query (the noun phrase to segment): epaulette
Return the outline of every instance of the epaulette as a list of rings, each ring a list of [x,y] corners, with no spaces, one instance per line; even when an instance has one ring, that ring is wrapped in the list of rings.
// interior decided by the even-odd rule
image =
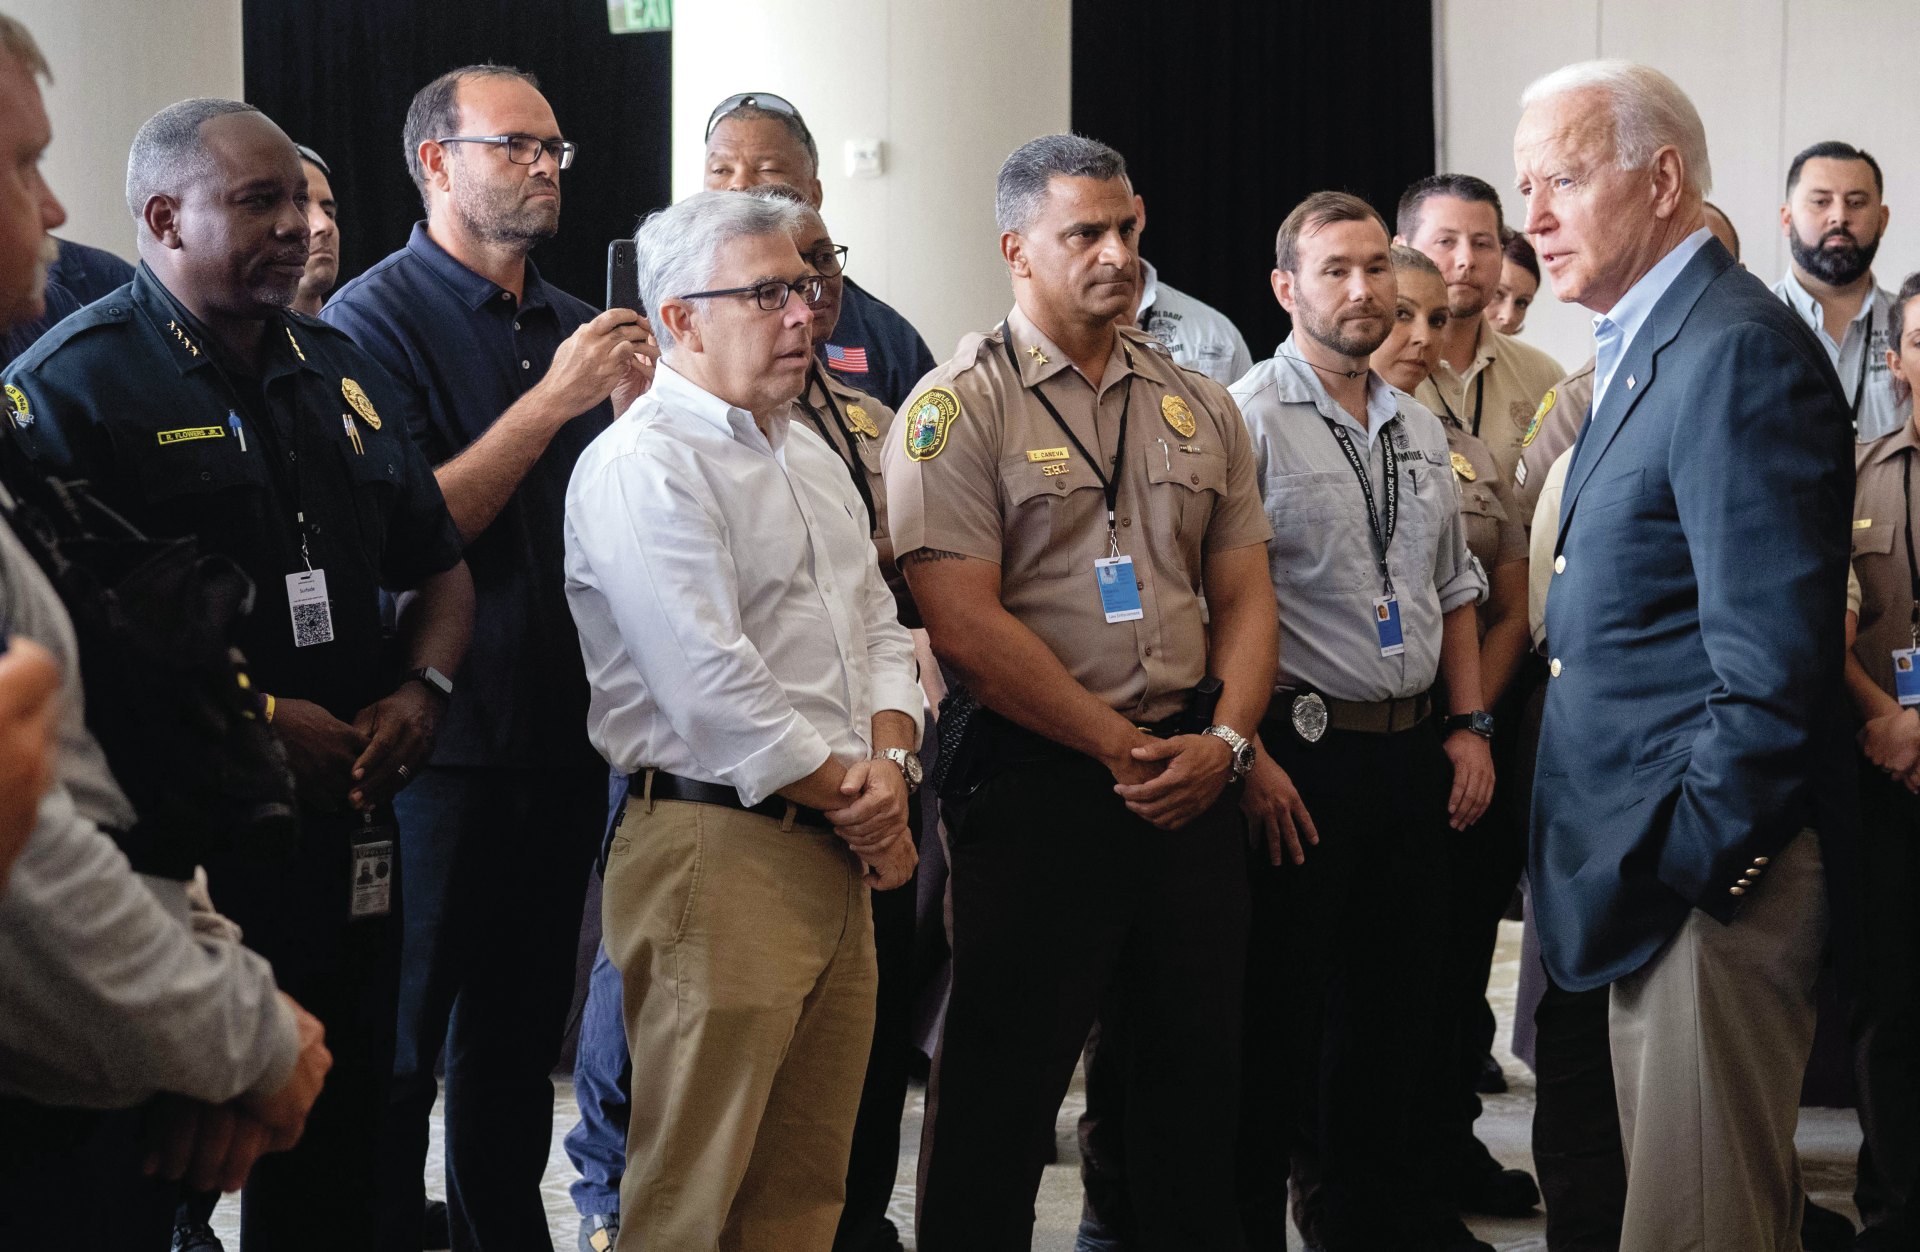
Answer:
[[[34,369],[54,353],[83,333],[103,327],[128,323],[132,319],[134,311],[131,299],[120,289],[84,307],[53,326],[9,366],[9,372],[22,372]]]
[[[977,366],[999,342],[997,331],[988,334],[969,332],[960,340],[954,356],[945,364],[952,368],[952,375],[956,377]]]

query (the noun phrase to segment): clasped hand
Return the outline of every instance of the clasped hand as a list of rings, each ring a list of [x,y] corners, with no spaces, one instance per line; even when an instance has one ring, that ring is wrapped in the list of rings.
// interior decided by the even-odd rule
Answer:
[[[1914,793],[1920,794],[1920,708],[1902,707],[1895,711],[1869,720],[1857,734],[1857,740],[1863,752],[1872,763]]]
[[[1159,740],[1141,731],[1139,742],[1130,747],[1125,757],[1106,762],[1117,780],[1113,790],[1124,799],[1129,810],[1162,830],[1175,830],[1193,820],[1213,804],[1231,777],[1232,750],[1217,736],[1188,734]]]
[[[912,875],[918,861],[908,824],[908,792],[903,775],[894,763],[882,758],[858,762],[847,770],[838,791],[850,801],[842,807],[824,812],[834,829],[867,866],[865,880],[874,890],[888,890],[903,885]]]

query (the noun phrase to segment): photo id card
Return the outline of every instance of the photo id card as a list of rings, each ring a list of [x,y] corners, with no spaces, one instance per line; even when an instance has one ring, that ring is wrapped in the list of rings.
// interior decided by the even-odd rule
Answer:
[[[388,915],[390,911],[394,845],[391,837],[376,841],[355,843],[352,848],[353,874],[351,893],[350,919]],[[390,828],[368,827],[362,835],[390,835]]]
[[[287,575],[285,579],[295,646],[302,647],[331,642],[335,637],[323,569],[311,569]]]
[[[1374,618],[1382,657],[1398,656],[1405,652],[1399,607],[1396,596],[1375,597],[1372,602]]]
[[[1904,707],[1920,705],[1920,669],[1916,669],[1916,657],[1920,655],[1920,649],[1909,648],[1892,650],[1891,655],[1893,660],[1895,693],[1898,704]]]
[[[1094,562],[1095,574],[1106,622],[1110,624],[1143,619],[1144,615],[1131,555],[1098,559]]]

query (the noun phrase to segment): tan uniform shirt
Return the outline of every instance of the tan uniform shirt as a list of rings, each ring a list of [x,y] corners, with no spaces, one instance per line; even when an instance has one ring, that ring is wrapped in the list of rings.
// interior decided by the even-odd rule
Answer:
[[[1529,624],[1531,637],[1537,651],[1545,657],[1547,648],[1544,612],[1546,600],[1555,569],[1558,515],[1573,451],[1568,446],[1539,477],[1540,490],[1536,515],[1540,521],[1530,534],[1529,598]]]
[[[1189,690],[1206,674],[1207,649],[1201,602],[1207,555],[1266,541],[1272,534],[1261,508],[1246,427],[1221,390],[1178,366],[1144,332],[1122,327],[1097,387],[1081,375],[1062,351],[1016,308],[1003,331],[964,337],[956,355],[922,380],[883,453],[894,550],[948,550],[1001,565],[1001,603],[1050,648],[1077,682],[1117,711],[1141,723],[1179,713]],[[1132,557],[1143,619],[1109,624],[1102,609],[1093,561],[1110,555],[1106,502],[1099,476],[1034,393],[1041,388],[1086,451],[1110,464],[1116,453],[1123,407],[1129,415],[1112,531],[1121,554]],[[1009,360],[1002,336],[1009,333],[1016,365]]]
[[[1894,694],[1892,650],[1914,647],[1910,616],[1917,591],[1912,584],[1906,548],[1919,514],[1907,502],[1902,478],[1910,458],[1920,459],[1913,423],[1908,421],[1891,434],[1856,448],[1856,486],[1852,540],[1853,569],[1861,586],[1858,629],[1853,651],[1868,675],[1887,693]],[[1920,500],[1920,484],[1915,485],[1916,500]],[[1920,481],[1920,465],[1913,476]]]
[[[1443,421],[1456,485],[1460,495],[1462,517],[1468,548],[1489,574],[1497,566],[1528,558],[1527,534],[1521,524],[1506,481],[1499,475],[1488,446],[1454,423]]]
[[[1413,396],[1440,418],[1453,418],[1486,444],[1504,480],[1512,475],[1520,457],[1521,441],[1544,394],[1563,373],[1562,367],[1543,351],[1497,332],[1482,315],[1476,356],[1463,375],[1442,359],[1435,373],[1417,389]]]
[[[877,550],[881,572],[896,600],[903,624],[918,628],[920,621],[908,588],[895,563],[888,525],[888,503],[883,479],[882,450],[892,430],[895,415],[891,409],[867,393],[849,385],[831,372],[816,367],[798,401],[799,418],[824,438],[864,486],[863,499],[870,499],[874,514],[872,537]]]
[[[1590,357],[1582,366],[1553,385],[1542,398],[1521,442],[1522,454],[1512,473],[1513,495],[1523,525],[1531,529],[1547,472],[1562,452],[1574,446],[1591,407],[1596,358]]]

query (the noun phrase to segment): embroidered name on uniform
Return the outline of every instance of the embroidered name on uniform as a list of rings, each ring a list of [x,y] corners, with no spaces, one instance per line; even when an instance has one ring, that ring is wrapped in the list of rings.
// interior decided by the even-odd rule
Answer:
[[[187,428],[157,432],[158,444],[165,445],[194,440],[226,437],[228,432],[225,427],[215,426]]]

